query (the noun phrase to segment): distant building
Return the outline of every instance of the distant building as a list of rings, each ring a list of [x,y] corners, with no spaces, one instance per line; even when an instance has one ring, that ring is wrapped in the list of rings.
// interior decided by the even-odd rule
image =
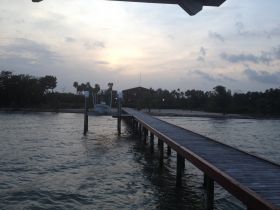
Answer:
[[[143,87],[137,87],[128,89],[122,91],[123,95],[123,106],[128,107],[130,107],[140,109],[145,108],[149,108],[149,101],[151,94],[151,90]]]

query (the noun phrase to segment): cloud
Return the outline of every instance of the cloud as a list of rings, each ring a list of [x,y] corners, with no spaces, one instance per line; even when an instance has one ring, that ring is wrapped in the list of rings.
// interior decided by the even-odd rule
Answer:
[[[10,39],[8,44],[0,44],[1,48],[0,52],[1,58],[2,61],[6,59],[7,60],[11,60],[11,59],[15,61],[17,60],[21,62],[22,62],[26,61],[27,63],[40,64],[44,63],[47,64],[60,61],[60,56],[56,53],[51,50],[50,49],[47,45],[39,43],[35,41],[27,39],[21,38],[17,38],[15,39]]]
[[[84,46],[87,50],[91,50],[99,48],[105,48],[105,43],[101,41],[86,41],[84,42]]]
[[[279,46],[275,48],[274,47],[271,51],[267,51],[263,52],[259,55],[255,55],[251,53],[246,54],[242,53],[238,54],[229,54],[224,52],[220,54],[220,56],[222,59],[227,61],[231,63],[240,63],[249,62],[257,64],[261,63],[268,64],[273,61],[278,60],[280,59],[280,46]]]
[[[205,60],[206,53],[206,49],[202,46],[200,49],[198,58],[196,59],[199,61],[200,61],[204,62]]]
[[[231,82],[236,81],[236,80],[227,76],[220,74],[216,76],[213,76],[207,73],[200,70],[194,70],[189,72],[192,74],[197,75],[203,79],[208,81],[211,82],[218,82],[229,81]]]
[[[250,68],[248,68],[244,70],[244,73],[250,80],[255,81],[262,83],[269,84],[280,84],[280,71],[275,72],[271,73],[270,73],[266,71],[259,71],[259,72]]]
[[[280,59],[280,46],[276,47],[275,47],[272,52],[275,58],[276,59]]]
[[[56,52],[52,51],[48,45],[42,44],[31,40],[20,38],[16,39],[9,39],[7,43],[0,43],[0,69],[10,69],[19,73],[26,73],[36,75],[51,74],[51,72],[55,72],[58,70],[56,66],[59,66],[64,63],[63,61],[63,57],[57,54]]]
[[[267,37],[270,38],[276,36],[274,37],[279,37],[280,35],[280,25],[277,26],[269,31],[266,32]]]
[[[232,63],[248,62],[259,63],[259,58],[256,56],[252,54],[228,54],[224,52],[225,53],[221,53],[220,56],[222,59],[228,61]]]
[[[225,38],[220,34],[216,32],[209,31],[208,36],[213,39],[223,42],[225,41]]]
[[[76,39],[72,37],[65,37],[65,42],[69,43],[73,43],[76,42]]]
[[[219,78],[220,76],[221,80],[233,82],[236,82],[237,80],[227,76],[220,74],[219,73]]]
[[[267,30],[254,30],[256,31],[246,29],[245,25],[241,22],[236,22],[235,25],[236,30],[238,34],[239,35],[245,37],[258,37],[271,39],[273,37],[279,37],[280,35],[280,25],[278,25],[274,27]],[[261,26],[260,28],[262,28]]]
[[[110,63],[106,61],[95,61],[96,64],[103,65],[108,65]]]

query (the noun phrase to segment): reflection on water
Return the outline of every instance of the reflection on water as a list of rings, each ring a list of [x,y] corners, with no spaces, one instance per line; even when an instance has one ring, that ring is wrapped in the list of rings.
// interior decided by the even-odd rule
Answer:
[[[155,143],[155,154],[150,154],[149,145],[143,145],[139,139],[131,134],[127,126],[123,125],[124,131],[121,137],[118,137],[116,129],[116,120],[110,117],[89,117],[89,132],[87,136],[82,136],[83,116],[79,114],[46,114],[0,114],[0,209],[192,209],[197,210],[204,209],[204,199],[205,193],[202,187],[202,173],[189,163],[187,163],[182,188],[176,188],[175,182],[176,162],[175,152],[170,158],[165,157],[163,169],[159,167],[157,147]],[[271,142],[266,142],[262,139],[265,134],[258,135],[265,130],[272,132],[279,138],[279,130],[273,130],[272,126],[279,126],[279,121],[261,121],[261,128],[255,132],[247,131],[253,125],[258,125],[259,121],[249,120],[239,121],[233,120],[221,121],[199,118],[169,118],[164,119],[185,127],[200,129],[199,132],[220,140],[227,136],[226,142],[264,155],[270,151],[279,150],[279,144],[271,133],[266,135]],[[242,209],[241,204],[217,186],[215,194],[216,209]],[[280,161],[276,153],[268,157]],[[259,142],[266,146],[256,149]],[[252,133],[258,137],[253,137]]]

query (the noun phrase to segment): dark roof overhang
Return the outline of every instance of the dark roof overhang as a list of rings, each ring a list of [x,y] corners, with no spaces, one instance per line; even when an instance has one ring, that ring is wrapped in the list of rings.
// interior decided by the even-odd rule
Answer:
[[[214,6],[218,7],[219,6],[227,0],[111,0],[114,1],[119,1],[136,2],[153,3],[172,4],[177,4],[181,6],[189,15],[194,15],[198,13],[198,12],[202,10],[203,6]],[[42,0],[32,0],[32,2],[40,2],[44,0]]]

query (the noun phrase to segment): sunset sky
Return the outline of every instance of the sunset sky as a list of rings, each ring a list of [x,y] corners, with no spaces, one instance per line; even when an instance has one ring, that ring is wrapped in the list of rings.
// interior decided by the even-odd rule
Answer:
[[[58,80],[58,91],[74,92],[73,82],[90,82],[93,86],[96,82],[103,88],[107,88],[107,82],[114,82],[114,88],[119,90],[137,86],[170,89],[193,89],[210,90],[217,85],[223,85],[235,92],[244,92],[250,90],[262,91],[269,88],[280,88],[280,0],[245,0],[241,1],[233,0],[228,0],[220,7],[204,7],[203,11],[194,16],[190,16],[177,5],[169,5],[117,2],[101,0],[45,0],[40,3],[33,3],[29,0],[0,0],[0,70],[9,70],[15,73],[25,73],[37,76],[52,75],[56,76]]]

